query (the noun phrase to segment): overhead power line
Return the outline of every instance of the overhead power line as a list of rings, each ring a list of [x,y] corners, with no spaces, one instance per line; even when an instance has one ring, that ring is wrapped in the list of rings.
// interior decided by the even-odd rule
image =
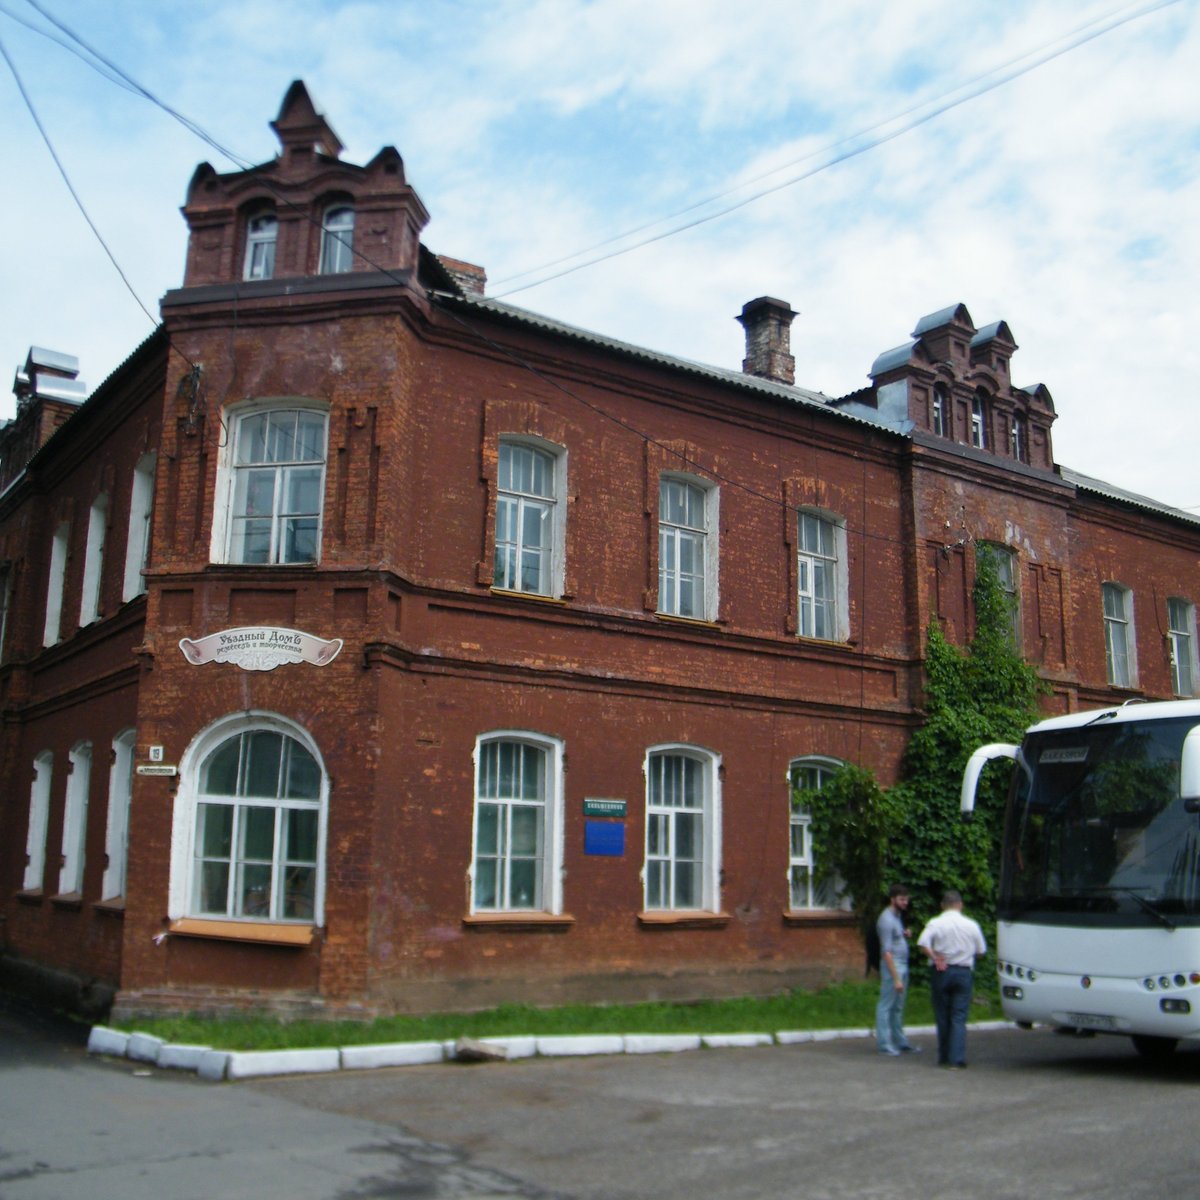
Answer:
[[[1055,48],[1032,51],[957,88],[948,98],[935,101],[872,127],[863,133],[885,130],[832,156],[799,174],[759,190],[719,209],[613,250],[593,256],[528,283],[492,294],[499,299],[534,288],[682,233],[731,214],[765,197],[795,185],[890,142],[977,98],[995,90],[1080,47],[1122,26],[1177,3],[1182,0],[1154,0],[1149,4],[1142,4],[1134,11],[1111,17],[1096,28],[1085,27]],[[725,192],[701,204],[709,203],[731,193]],[[555,261],[569,261],[587,250]],[[604,245],[630,235],[620,235],[599,245]],[[897,127],[886,130],[897,118],[902,122]],[[834,143],[835,147],[864,134]],[[528,271],[508,278],[522,278]]]

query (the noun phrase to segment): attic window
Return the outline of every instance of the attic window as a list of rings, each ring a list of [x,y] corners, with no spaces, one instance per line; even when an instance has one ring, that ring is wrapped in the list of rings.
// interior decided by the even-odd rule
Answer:
[[[332,207],[326,211],[322,224],[322,236],[319,274],[334,274],[351,272],[353,265],[353,255],[352,250],[355,213],[351,206],[342,204]]]

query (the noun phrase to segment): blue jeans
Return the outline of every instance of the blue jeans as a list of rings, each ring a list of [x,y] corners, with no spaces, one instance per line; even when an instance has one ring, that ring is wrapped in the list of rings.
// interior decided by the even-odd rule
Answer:
[[[943,971],[934,970],[932,974],[932,999],[937,1029],[937,1056],[939,1065],[965,1066],[965,1052],[967,1021],[973,990],[973,971],[967,966],[949,966]]]
[[[881,972],[881,989],[876,1011],[876,1033],[877,1049],[881,1052],[902,1050],[909,1045],[903,1030],[904,1009],[908,992],[908,964],[898,963],[897,969],[905,986],[902,990],[897,990],[891,973],[885,963]]]

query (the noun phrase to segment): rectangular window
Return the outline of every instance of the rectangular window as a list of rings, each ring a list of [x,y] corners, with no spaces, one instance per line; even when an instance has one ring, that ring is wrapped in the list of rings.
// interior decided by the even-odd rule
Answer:
[[[150,452],[140,459],[135,469],[132,483],[122,598],[126,602],[146,591],[144,575],[150,548],[150,527],[152,511],[156,455]]]
[[[1019,650],[1022,644],[1019,599],[1017,584],[1016,554],[1007,547],[991,543],[979,543],[977,547],[977,556],[987,556],[994,566],[999,586],[1005,598],[1007,606],[1013,645]]]
[[[987,434],[986,423],[987,411],[985,398],[977,393],[972,402],[970,426],[971,444],[978,448],[987,449]]]
[[[1189,697],[1195,695],[1196,669],[1196,631],[1195,606],[1181,598],[1169,598],[1168,602],[1169,636],[1173,691],[1175,695]]]
[[[708,489],[688,480],[667,477],[660,481],[659,526],[659,583],[658,612],[669,615],[712,620],[716,617],[715,567],[715,489]]]
[[[43,644],[49,646],[56,644],[61,638],[61,621],[69,532],[69,524],[63,521],[57,528],[53,537],[48,577]]]
[[[815,882],[815,862],[812,840],[812,818],[804,803],[804,792],[820,790],[838,769],[838,764],[825,760],[795,760],[789,770],[789,792],[790,810],[789,833],[789,905],[792,910],[829,909],[837,906],[835,886],[829,882],[818,888]]]
[[[839,543],[842,539],[840,527],[831,520],[809,512],[801,512],[798,516],[797,584],[798,588],[798,632],[800,636],[825,640],[841,640],[843,635],[839,598],[842,571],[839,562]]]
[[[547,451],[525,444],[502,441],[499,446],[493,586],[500,589],[550,596],[562,589],[559,581],[561,552],[557,494],[558,458]]]
[[[80,627],[88,625],[99,617],[104,560],[104,547],[107,524],[108,498],[103,493],[96,498],[90,509],[81,596]]]
[[[717,900],[716,803],[715,792],[716,768],[711,756],[694,752],[658,751],[647,756],[647,807],[645,879],[645,909],[673,911],[715,911]]]
[[[561,744],[529,734],[494,736],[479,741],[476,754],[475,820],[472,871],[472,911],[497,913],[531,911],[557,913],[561,910],[560,853]]]
[[[41,890],[44,885],[44,873],[53,757],[49,752],[44,752],[35,759],[31,784],[23,888],[30,891]]]
[[[246,414],[236,421],[231,487],[229,561],[236,563],[286,564],[314,562],[318,560],[323,501],[327,417],[322,412],[302,409],[261,411]]]
[[[62,836],[62,858],[57,891],[61,895],[79,895],[83,889],[92,749],[90,743],[80,742],[70,751]]]
[[[1135,687],[1136,674],[1133,645],[1132,595],[1128,589],[1116,583],[1103,583],[1102,588],[1105,636],[1107,677],[1110,684],[1121,687]]]

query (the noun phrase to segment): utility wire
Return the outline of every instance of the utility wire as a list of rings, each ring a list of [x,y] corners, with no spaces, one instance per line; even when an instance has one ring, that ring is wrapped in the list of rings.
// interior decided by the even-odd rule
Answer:
[[[528,283],[493,294],[493,298],[500,299],[553,281],[729,215],[760,199],[783,190],[892,141],[930,122],[949,111],[1001,87],[1117,28],[1182,0],[1156,0],[1136,11],[1110,20],[1100,28],[1079,34],[1060,47],[1038,54],[1028,63],[1001,71],[995,79],[981,81],[967,87],[965,94],[936,104],[927,111],[911,117],[894,130],[879,134],[830,158],[799,174],[753,193],[716,211],[636,241],[625,247],[597,255]]]
[[[19,72],[2,39],[0,39],[0,52],[13,76],[25,104],[72,198],[90,229],[112,264],[123,283],[135,301],[153,325],[158,326],[158,320],[145,306],[85,206],[51,140],[26,88]]]
[[[945,100],[967,88],[979,85],[988,78],[1010,69],[1036,54],[1040,54],[1065,38],[1072,37],[1128,8],[1128,3],[1089,20],[1058,36],[978,75],[858,131],[737,183],[722,191],[687,205],[670,213],[608,237],[576,251],[493,281],[493,286],[498,287],[571,261],[582,256],[630,238],[664,223],[697,211],[800,164],[854,142],[924,109],[929,105]]]

